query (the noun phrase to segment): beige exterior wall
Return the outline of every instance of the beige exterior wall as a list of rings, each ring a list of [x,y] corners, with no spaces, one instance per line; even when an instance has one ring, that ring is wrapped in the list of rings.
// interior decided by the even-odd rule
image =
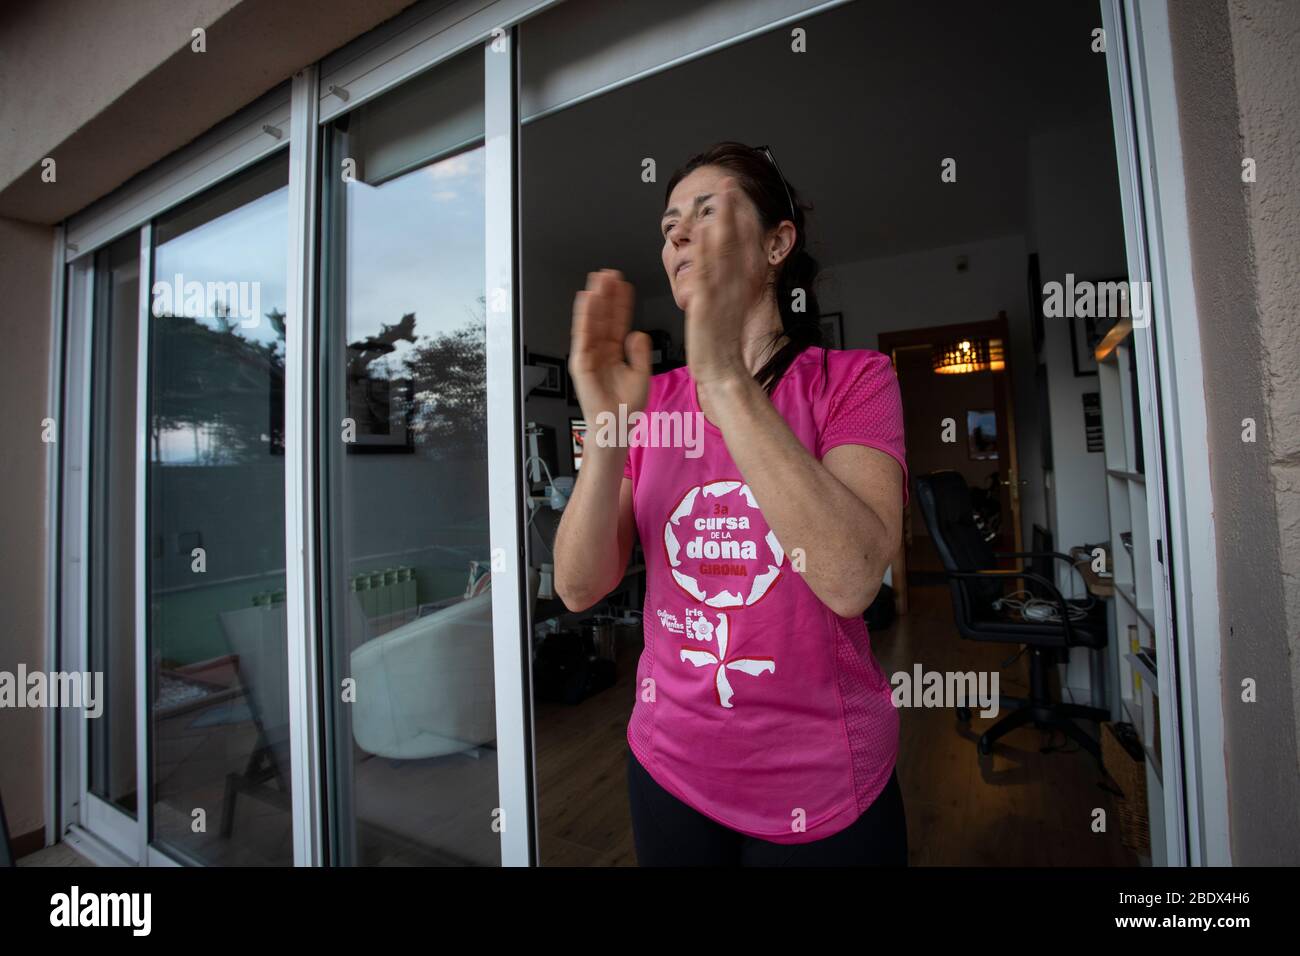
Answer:
[[[1300,297],[1300,123],[1294,107],[1300,102],[1300,6],[1288,0],[1232,0],[1228,2],[1170,4],[1195,289],[1204,358],[1220,590],[1224,727],[1233,859],[1236,864],[1300,864],[1300,755],[1296,752],[1300,711]],[[1242,684],[1248,678],[1257,684],[1257,703],[1242,702]],[[1242,159],[1255,159],[1257,182],[1242,182]],[[1257,423],[1257,442],[1243,442],[1243,419]]]
[[[0,219],[0,292],[5,306],[0,311],[0,432],[0,567],[0,670],[14,675],[20,663],[30,669],[48,670],[45,648],[47,526],[46,522],[46,467],[54,447],[42,442],[42,421],[47,415],[48,372],[52,330],[50,301],[55,239],[55,229]],[[0,790],[12,838],[20,838],[44,827],[45,711],[3,708],[0,712]]]

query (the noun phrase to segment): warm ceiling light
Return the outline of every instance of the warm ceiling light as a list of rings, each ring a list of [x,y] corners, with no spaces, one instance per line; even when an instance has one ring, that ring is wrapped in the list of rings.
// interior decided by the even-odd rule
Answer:
[[[936,374],[961,374],[985,371],[1000,371],[1006,368],[1001,339],[965,338],[948,344],[932,347],[932,368]]]

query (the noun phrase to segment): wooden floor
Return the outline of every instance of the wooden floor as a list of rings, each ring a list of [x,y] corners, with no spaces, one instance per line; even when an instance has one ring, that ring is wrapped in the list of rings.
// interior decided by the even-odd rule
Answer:
[[[642,648],[640,640],[618,646],[616,684],[575,706],[535,701],[535,725],[539,860],[543,866],[636,866],[627,796],[626,759],[627,750],[626,730],[635,694],[635,671]]]
[[[1114,801],[1101,784],[1095,760],[1072,745],[1063,750],[1041,754],[1046,735],[1032,728],[1021,728],[1001,739],[990,758],[979,758],[974,740],[993,720],[974,716],[968,727],[960,724],[951,709],[903,708],[898,768],[907,814],[911,865],[1042,866],[1133,866],[1138,858],[1120,844]],[[618,684],[576,706],[538,703],[536,709],[539,853],[542,866],[635,865],[625,780],[626,728],[633,699],[638,646],[620,648]],[[873,637],[873,649],[887,674],[908,670],[919,661],[927,671],[999,670],[1002,695],[1023,696],[1027,690],[1027,656],[1002,669],[1016,648],[1000,644],[980,644],[960,639],[953,626],[948,591],[942,587],[912,587],[910,613]],[[1105,808],[1109,833],[1093,833],[1094,808]]]

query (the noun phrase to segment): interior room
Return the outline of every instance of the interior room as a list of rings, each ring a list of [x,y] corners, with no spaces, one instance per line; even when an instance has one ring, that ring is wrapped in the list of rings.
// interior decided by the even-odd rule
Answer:
[[[717,140],[770,144],[784,175],[811,204],[808,239],[823,269],[817,289],[830,347],[880,350],[893,358],[903,395],[910,476],[959,475],[979,539],[997,552],[1061,551],[1111,540],[1110,440],[1124,435],[1125,422],[1107,420],[1107,450],[1098,441],[1097,393],[1118,371],[1097,367],[1088,328],[1064,318],[1043,320],[1036,289],[1051,280],[1123,278],[1127,269],[1105,61],[1093,48],[1096,11],[1086,3],[947,6],[941,19],[905,3],[853,3],[800,20],[805,48],[797,51],[787,25],[612,88],[574,86],[573,63],[600,74],[558,15],[523,24],[521,169],[522,297],[530,512],[527,554],[541,584],[532,617],[539,857],[543,865],[634,864],[623,765],[642,625],[643,564],[637,549],[620,589],[587,613],[570,615],[550,590],[551,548],[562,505],[581,458],[581,413],[566,370],[573,296],[592,269],[619,268],[636,287],[635,327],[654,336],[656,372],[684,365],[682,321],[661,268],[658,224],[671,171]],[[907,808],[914,864],[1121,865],[1137,862],[1145,850],[1116,829],[1098,836],[1079,821],[1112,799],[1095,758],[1071,733],[1015,727],[984,755],[978,739],[994,721],[945,709],[904,709],[899,769]],[[1041,650],[1031,639],[968,640],[959,632],[957,598],[915,488],[904,518],[904,544],[868,617],[873,650],[885,672],[997,670],[1004,695],[1038,694],[1080,706],[1116,700],[1117,672],[1104,651],[1082,645]],[[1048,560],[1034,569],[1089,615],[1111,613],[1087,589],[1074,560]],[[943,352],[964,343],[985,355],[968,374],[938,374]]]

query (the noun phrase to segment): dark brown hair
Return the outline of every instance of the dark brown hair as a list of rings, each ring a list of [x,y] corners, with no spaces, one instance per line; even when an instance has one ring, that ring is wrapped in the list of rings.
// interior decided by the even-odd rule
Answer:
[[[811,211],[811,206],[801,202],[797,191],[762,150],[734,141],[718,142],[690,159],[672,175],[666,187],[665,206],[679,182],[697,168],[716,165],[731,174],[757,209],[763,229],[773,229],[785,219],[793,222],[796,234],[794,244],[777,271],[774,294],[787,341],[753,376],[770,396],[786,370],[807,347],[822,345],[820,311],[814,288],[820,266],[806,249],[805,210]],[[794,290],[802,290],[804,311],[796,312],[793,307]],[[772,341],[779,339],[781,333],[774,333]]]

